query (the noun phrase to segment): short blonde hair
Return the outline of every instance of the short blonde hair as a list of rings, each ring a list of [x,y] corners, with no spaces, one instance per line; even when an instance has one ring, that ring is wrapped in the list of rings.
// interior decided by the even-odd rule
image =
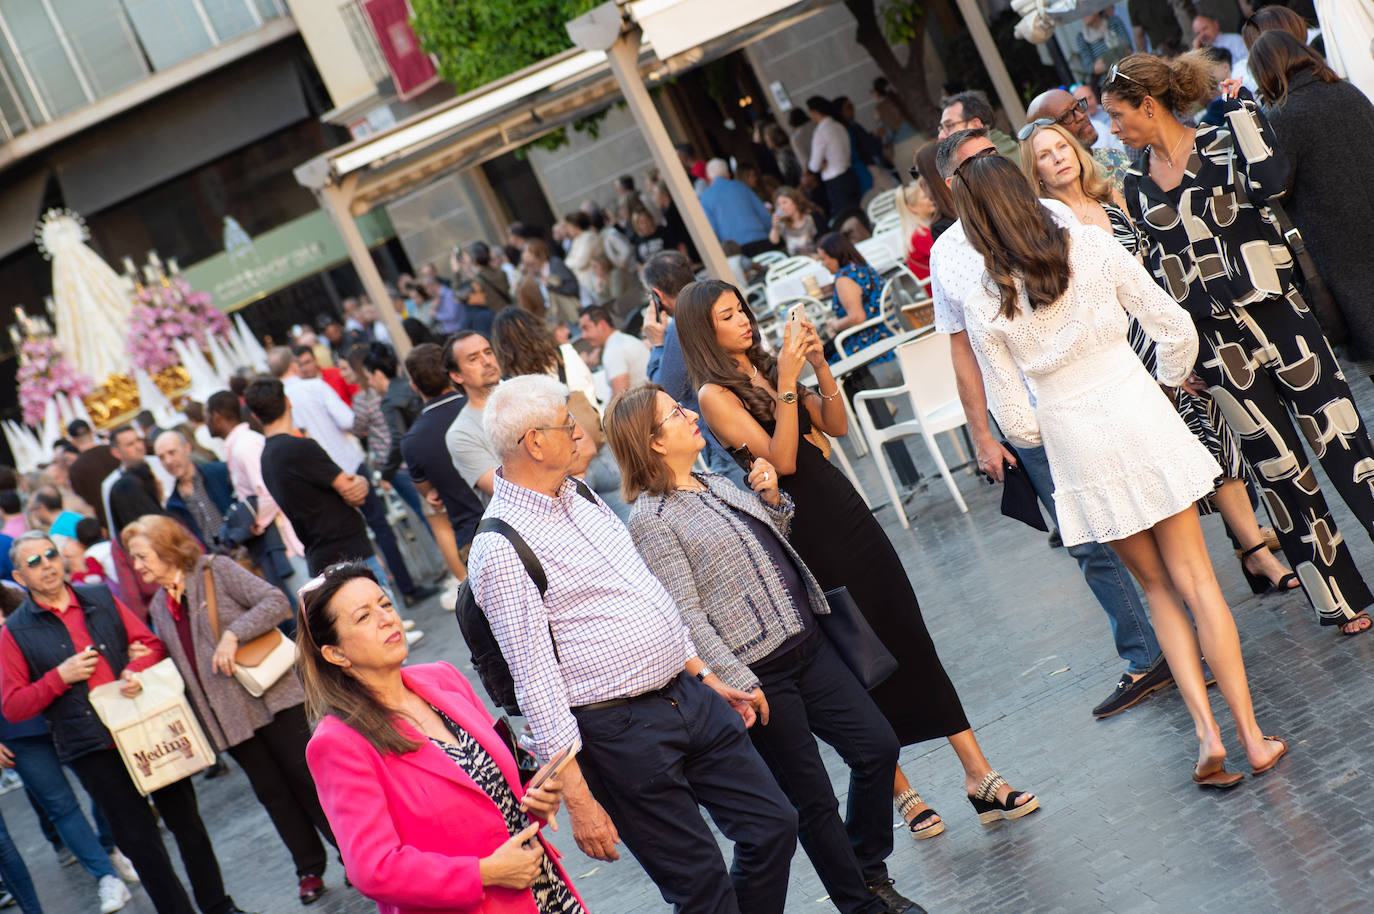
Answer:
[[[1067,128],[1057,123],[1036,126],[1028,138],[1019,142],[1021,168],[1037,195],[1044,189],[1036,169],[1035,157],[1032,144],[1041,131],[1055,131],[1066,140],[1074,151],[1080,165],[1080,186],[1087,196],[1101,203],[1109,203],[1114,201],[1113,188],[1106,178],[1101,168],[1091,154]]]

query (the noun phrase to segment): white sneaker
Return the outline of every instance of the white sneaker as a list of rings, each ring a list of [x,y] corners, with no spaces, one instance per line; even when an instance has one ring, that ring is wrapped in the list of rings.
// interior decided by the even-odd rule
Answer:
[[[136,884],[141,881],[131,861],[117,848],[109,854],[110,861],[118,877],[126,882]]]
[[[113,876],[102,876],[98,886],[101,914],[111,914],[122,909],[131,899],[131,895],[127,888],[121,880]]]
[[[408,646],[412,646],[420,641],[424,636],[424,632],[421,630],[412,630],[405,633]]]
[[[411,631],[415,628],[415,624],[414,620],[410,619],[403,619],[402,622],[403,629],[407,632]]]

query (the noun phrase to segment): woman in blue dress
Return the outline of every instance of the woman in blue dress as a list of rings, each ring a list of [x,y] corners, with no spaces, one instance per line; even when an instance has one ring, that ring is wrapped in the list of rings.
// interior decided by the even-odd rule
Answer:
[[[870,265],[842,233],[832,232],[821,237],[817,243],[817,255],[822,265],[835,276],[832,306],[836,316],[827,326],[830,337],[879,316],[884,281],[876,269]],[[879,323],[852,334],[843,341],[843,353],[830,342],[825,347],[827,360],[832,364],[891,335],[893,331],[884,323]],[[904,443],[894,440],[883,446],[901,485],[909,489],[921,478]],[[867,364],[847,375],[842,383],[851,401],[857,391],[879,387]],[[886,402],[869,401],[866,406],[876,428],[886,428],[894,423]],[[868,363],[873,364],[893,360],[895,353],[890,351]]]

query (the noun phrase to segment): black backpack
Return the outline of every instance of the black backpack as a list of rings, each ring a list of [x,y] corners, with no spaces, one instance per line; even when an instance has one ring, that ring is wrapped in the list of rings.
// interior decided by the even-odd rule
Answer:
[[[458,588],[455,614],[462,634],[469,648],[473,665],[484,688],[494,703],[512,715],[521,715],[510,670],[495,638],[486,615],[476,601],[469,576]],[[521,536],[511,525],[497,518],[483,518],[475,533],[494,532],[506,537],[520,558],[543,599],[548,583],[541,562]],[[578,494],[593,504],[598,504],[597,498],[583,482],[574,479]],[[554,653],[558,656],[555,642]]]

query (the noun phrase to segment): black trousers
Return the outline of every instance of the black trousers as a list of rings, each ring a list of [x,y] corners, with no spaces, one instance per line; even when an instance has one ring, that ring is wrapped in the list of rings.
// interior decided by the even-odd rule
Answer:
[[[1322,624],[1343,624],[1374,603],[1374,598],[1336,525],[1299,437],[1299,429],[1335,488],[1368,534],[1374,535],[1374,447],[1347,384],[1317,322],[1295,289],[1287,297],[1232,309],[1220,315],[1195,320],[1201,342],[1196,371],[1210,387],[1210,393],[1238,441],[1243,456],[1274,521],[1277,536]]]
[[[787,652],[751,666],[771,707],[769,725],[750,729],[751,739],[798,813],[800,841],[835,906],[844,913],[881,914],[886,906],[868,891],[865,883],[887,878],[886,858],[894,850],[890,810],[893,783],[900,747],[892,727],[822,632],[816,629],[805,641]],[[851,769],[846,818],[842,821],[830,776],[819,753],[816,736],[833,747]]]
[[[251,738],[229,749],[229,753],[243,769],[255,794],[268,813],[279,835],[293,858],[297,876],[323,875],[327,860],[320,834],[332,844],[337,845],[319,801],[315,784],[306,763],[306,747],[310,736],[303,705],[297,705],[277,713],[269,724],[257,730]]]
[[[621,838],[659,888],[664,899],[684,914],[782,914],[785,908],[790,862],[796,846],[797,816],[750,742],[740,716],[707,686],[683,674],[661,692],[641,696],[624,705],[597,709],[574,709],[584,744],[577,760],[592,793],[611,818]],[[716,841],[697,806],[704,806],[726,838],[735,844],[734,862],[727,873]]]
[[[185,778],[152,793],[147,799],[140,795],[116,751],[111,748],[79,757],[69,763],[108,820],[119,848],[129,857],[159,914],[193,914],[194,909],[175,873],[147,800],[151,799],[163,821],[174,835],[201,914],[224,914],[235,906],[227,895],[211,842],[199,813],[192,778]]]
[[[829,203],[828,216],[832,230],[839,231],[841,227],[836,224],[837,217],[849,210],[860,208],[862,196],[862,186],[856,171],[851,167],[840,175],[823,182]]]
[[[366,522],[372,531],[378,547],[382,552],[386,567],[403,597],[407,596],[418,588],[411,577],[400,552],[394,532],[387,521],[385,506],[372,484],[370,472],[364,463],[353,471],[369,481],[369,489],[365,500],[360,508]]]

